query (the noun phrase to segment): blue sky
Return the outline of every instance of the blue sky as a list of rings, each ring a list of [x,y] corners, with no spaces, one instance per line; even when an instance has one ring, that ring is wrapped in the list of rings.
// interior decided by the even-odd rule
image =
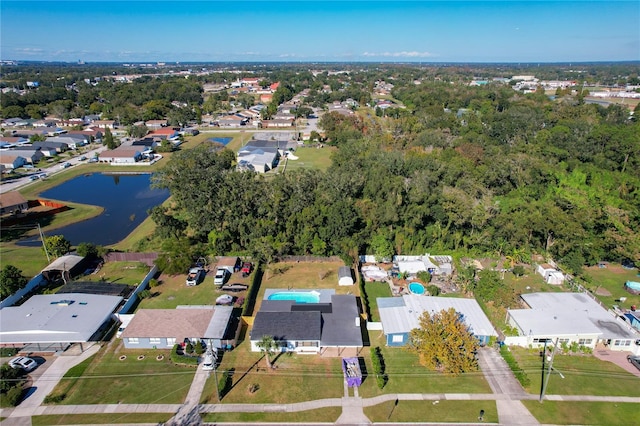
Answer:
[[[1,0],[0,5],[0,58],[19,60],[144,62],[237,61],[304,61],[467,62],[564,62],[640,60],[640,1],[478,1],[294,1],[104,1],[49,1]]]

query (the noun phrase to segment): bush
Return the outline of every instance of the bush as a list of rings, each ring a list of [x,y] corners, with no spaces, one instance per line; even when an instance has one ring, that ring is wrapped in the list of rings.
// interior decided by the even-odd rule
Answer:
[[[20,385],[12,387],[5,395],[3,398],[4,402],[12,406],[17,406],[21,399],[23,392],[23,390],[21,384]]]
[[[381,351],[379,347],[375,347],[371,352],[371,359],[374,372],[376,375],[376,381],[379,388],[382,389],[386,384],[388,380],[388,377],[385,373],[385,366],[383,357]]]
[[[15,356],[18,352],[18,349],[16,348],[0,348],[0,357],[11,357]]]
[[[194,348],[192,344],[190,342],[186,344],[185,349],[185,353],[190,354],[192,354],[194,352]]]
[[[66,394],[64,393],[62,394],[51,394],[46,396],[43,400],[44,404],[55,404],[60,403],[66,398]]]
[[[421,281],[426,284],[430,282],[431,280],[431,275],[429,272],[425,271],[421,271],[417,273],[417,278]]]
[[[204,353],[204,347],[201,341],[198,341],[196,345],[195,346],[195,353],[198,355],[200,355]]]
[[[157,279],[153,278],[149,280],[149,286],[150,288],[154,288],[158,286],[159,285],[159,281]]]
[[[518,277],[522,276],[525,274],[525,270],[523,266],[521,265],[515,265],[512,270],[514,275]]]
[[[218,389],[221,400],[231,389],[232,385],[232,381],[233,371],[231,370],[225,370],[218,384]]]
[[[439,295],[441,291],[440,288],[435,285],[431,284],[426,287],[426,289],[431,296],[437,296]]]
[[[172,349],[170,358],[173,363],[177,364],[194,365],[198,365],[198,357],[194,357],[182,355],[178,354],[178,348],[181,346],[177,344]]]
[[[524,371],[519,366],[516,360],[511,352],[508,347],[505,345],[500,348],[500,353],[505,361],[509,366],[517,380],[518,380],[523,387],[529,386],[531,382],[530,379]]]

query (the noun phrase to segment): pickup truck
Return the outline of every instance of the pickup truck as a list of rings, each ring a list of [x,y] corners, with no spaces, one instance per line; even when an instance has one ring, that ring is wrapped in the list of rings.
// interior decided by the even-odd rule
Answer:
[[[248,277],[246,276],[250,275],[253,270],[253,266],[252,263],[248,262],[244,262],[242,266],[241,272],[243,277]]]
[[[228,270],[224,268],[218,268],[214,277],[214,283],[216,286],[220,286],[224,285],[227,280],[227,279],[230,274]]]
[[[199,284],[204,278],[206,274],[206,272],[203,268],[199,267],[195,267],[190,269],[187,275],[186,284],[188,286],[195,286]]]

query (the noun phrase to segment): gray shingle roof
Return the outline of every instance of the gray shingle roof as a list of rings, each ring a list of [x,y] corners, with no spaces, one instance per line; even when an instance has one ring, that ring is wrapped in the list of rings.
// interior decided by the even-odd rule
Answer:
[[[264,336],[274,336],[276,340],[320,340],[321,336],[321,316],[320,312],[265,312],[261,311],[256,314],[253,327],[250,334],[252,340],[259,340]]]

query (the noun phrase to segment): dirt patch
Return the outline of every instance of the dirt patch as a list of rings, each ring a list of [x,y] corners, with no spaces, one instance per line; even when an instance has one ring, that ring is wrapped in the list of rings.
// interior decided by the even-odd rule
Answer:
[[[600,296],[611,296],[612,294],[610,291],[605,288],[600,287],[600,288],[597,289],[595,293]]]

